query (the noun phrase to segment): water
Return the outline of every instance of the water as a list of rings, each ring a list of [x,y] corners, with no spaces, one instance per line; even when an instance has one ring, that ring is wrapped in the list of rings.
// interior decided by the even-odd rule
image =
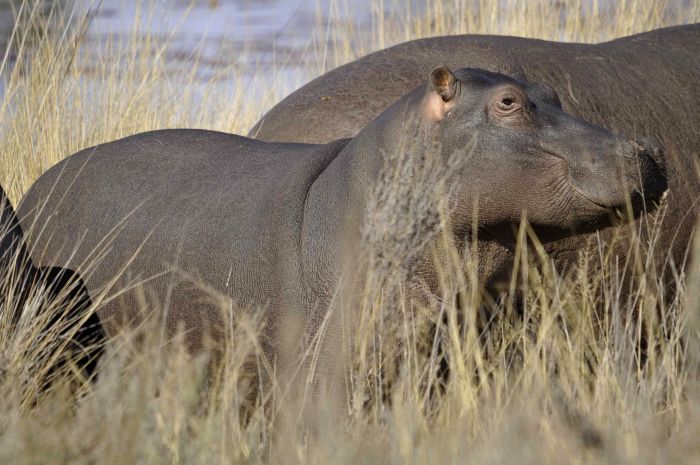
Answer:
[[[331,54],[334,48],[329,46],[327,38],[333,35],[331,27],[340,24],[352,27],[356,38],[364,37],[371,29],[372,16],[371,12],[372,0],[352,0],[335,2],[327,0],[194,0],[159,0],[153,3],[136,0],[104,0],[96,11],[88,32],[88,39],[97,53],[108,37],[128,37],[133,31],[136,23],[138,32],[169,44],[166,58],[168,65],[175,69],[191,67],[192,54],[196,51],[201,64],[201,77],[206,78],[222,69],[237,67],[243,69],[270,68],[295,86],[307,79],[309,72],[317,73],[337,63],[337,58]],[[396,8],[400,3],[387,1],[387,8]],[[97,4],[92,0],[84,0],[84,4],[93,7]]]
[[[92,11],[93,15],[87,34],[87,53],[100,60],[109,55],[102,52],[108,41],[128,40],[135,28],[138,35],[152,38],[158,43],[168,44],[164,57],[167,67],[174,72],[191,70],[194,55],[198,58],[197,77],[206,83],[212,76],[239,77],[251,76],[254,69],[270,70],[277,82],[283,81],[285,90],[293,90],[314,76],[336,66],[352,56],[333,55],[341,48],[332,43],[335,28],[341,27],[345,29],[340,35],[351,43],[343,43],[350,55],[359,56],[382,44],[374,43],[369,47],[378,12],[371,10],[379,6],[396,19],[409,9],[415,16],[430,4],[430,0],[70,0],[43,0],[48,4],[59,1],[72,6],[76,1],[80,11]],[[0,0],[0,45],[4,51],[13,24],[12,3],[16,7],[23,0]],[[612,5],[615,0],[596,0],[601,7]],[[504,6],[511,0],[493,0]],[[684,5],[689,0],[672,0]],[[4,84],[0,78],[0,96]]]
[[[372,26],[371,8],[377,1],[367,0],[44,0],[46,12],[52,3],[60,2],[69,12],[74,5],[77,16],[90,11],[91,20],[87,33],[87,47],[83,52],[101,62],[110,55],[103,52],[108,43],[117,43],[121,40],[128,41],[134,32],[167,46],[164,58],[167,67],[174,72],[190,69],[195,55],[198,61],[198,77],[203,82],[209,81],[212,75],[233,75],[232,69],[249,76],[254,69],[271,70],[276,80],[285,81],[285,88],[294,89],[314,76],[338,64],[340,59],[333,55],[335,48],[330,44],[336,25],[352,28],[353,34],[343,34],[344,37],[366,38]],[[22,0],[0,0],[0,53],[4,53],[14,24],[14,14],[20,7]],[[397,10],[426,0],[385,0],[387,9]],[[0,78],[0,97],[4,92],[5,80]],[[13,57],[10,53],[5,75],[13,63]]]

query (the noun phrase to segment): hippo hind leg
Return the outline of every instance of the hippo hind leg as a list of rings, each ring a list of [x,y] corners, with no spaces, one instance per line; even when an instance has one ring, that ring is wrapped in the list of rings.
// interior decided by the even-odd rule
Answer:
[[[41,328],[40,334],[65,340],[69,339],[66,354],[59,358],[60,362],[50,368],[48,378],[41,383],[47,387],[58,370],[67,363],[73,363],[88,379],[94,376],[98,361],[103,351],[103,344],[106,338],[98,317],[93,313],[85,318],[91,303],[86,287],[78,274],[68,269],[55,267],[38,268],[33,265],[20,224],[3,188],[0,185],[0,312],[10,312],[5,321],[14,329],[16,329],[28,301],[37,296],[41,299],[38,321],[45,327]],[[52,315],[40,314],[49,311]]]
[[[47,319],[46,331],[55,331],[60,328],[55,336],[64,339],[70,339],[64,355],[58,365],[51,368],[54,372],[66,363],[73,363],[88,380],[95,377],[98,362],[104,351],[104,343],[106,339],[106,335],[97,315],[93,312],[85,319],[85,315],[89,310],[91,302],[87,289],[77,272],[64,268],[56,267],[46,267],[38,270],[38,285],[43,287],[47,307],[51,309],[53,315]]]

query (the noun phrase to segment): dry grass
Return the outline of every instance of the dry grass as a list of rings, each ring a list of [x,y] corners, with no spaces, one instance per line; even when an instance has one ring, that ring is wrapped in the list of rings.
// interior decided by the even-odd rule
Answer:
[[[635,297],[626,301],[616,298],[621,285],[608,268],[595,279],[588,276],[585,256],[577,273],[562,278],[546,265],[535,267],[538,244],[522,227],[520,251],[512,285],[521,291],[522,311],[515,309],[512,297],[491,305],[493,320],[482,311],[483,298],[476,283],[474,256],[460,257],[446,235],[437,233],[431,251],[442,257],[440,300],[414,303],[406,295],[405,273],[387,273],[386,259],[368,282],[382,285],[368,288],[359,315],[344,338],[348,355],[343,364],[350,396],[341,422],[333,410],[315,412],[309,435],[299,428],[294,410],[276,389],[265,393],[268,401],[253,410],[246,424],[239,421],[247,399],[243,385],[246,361],[258,352],[255,336],[259,324],[229,311],[232,319],[218,384],[211,385],[205,356],[191,357],[177,340],[170,345],[154,335],[136,345],[133,332],[113,339],[96,383],[83,383],[75,395],[76,374],[68,369],[42,396],[36,387],[55,349],[51,333],[37,334],[41,324],[31,325],[36,308],[28,304],[19,329],[7,322],[7,301],[0,318],[0,463],[150,463],[561,463],[696,463],[700,458],[700,309],[700,266],[697,259],[687,273],[676,276],[677,293],[669,297],[652,267],[642,265],[634,279]],[[0,72],[7,83],[0,113],[0,181],[15,202],[42,172],[65,156],[90,145],[140,131],[166,127],[201,127],[244,134],[261,114],[289,91],[270,71],[233,66],[204,81],[198,78],[196,61],[188,72],[171,73],[166,64],[167,44],[142,35],[114,39],[99,58],[89,56],[83,37],[87,19],[56,10],[48,15],[30,2],[22,4],[11,48],[17,59],[12,67],[6,60]],[[418,36],[457,33],[500,33],[564,40],[597,41],[670,24],[699,20],[700,2],[616,1],[609,11],[594,1],[436,1],[425,13],[396,17],[380,13],[382,2],[377,0],[372,34],[367,43],[354,41],[351,23],[316,30],[315,65],[309,65],[310,76],[366,52]],[[638,348],[643,337],[650,344],[643,364]],[[8,296],[14,280],[5,276],[0,287]],[[442,359],[451,366],[448,379],[439,373]],[[262,82],[267,94],[241,83]],[[411,224],[396,223],[402,230],[411,241]],[[645,246],[638,240],[638,259],[644,264]],[[425,224],[434,232],[438,217]],[[147,7],[138,21],[150,20]],[[692,255],[700,256],[699,240]],[[388,302],[387,296],[404,296]]]

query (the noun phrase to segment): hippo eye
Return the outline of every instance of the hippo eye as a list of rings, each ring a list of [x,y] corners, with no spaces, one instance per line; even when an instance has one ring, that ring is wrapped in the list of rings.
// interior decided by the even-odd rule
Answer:
[[[494,93],[488,104],[488,111],[493,120],[497,124],[511,126],[521,126],[530,123],[529,115],[530,107],[527,97],[521,89],[516,86],[510,85],[505,85],[498,89]]]
[[[499,110],[506,111],[510,112],[517,108],[518,108],[518,104],[515,98],[510,96],[506,96],[498,100],[497,105]]]

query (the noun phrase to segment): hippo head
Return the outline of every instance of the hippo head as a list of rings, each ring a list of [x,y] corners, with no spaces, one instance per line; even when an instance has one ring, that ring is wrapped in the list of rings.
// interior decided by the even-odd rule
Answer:
[[[455,226],[467,227],[474,219],[475,208],[478,216],[477,223],[487,231],[512,230],[524,214],[543,240],[554,240],[574,233],[599,229],[609,224],[624,211],[636,216],[652,206],[667,189],[664,161],[659,151],[649,146],[623,137],[563,111],[557,93],[547,84],[523,82],[501,74],[466,68],[453,73],[447,67],[438,67],[431,74],[429,83],[420,97],[422,117],[434,139],[439,140],[444,157],[462,151],[468,159],[460,165],[455,192]]]

